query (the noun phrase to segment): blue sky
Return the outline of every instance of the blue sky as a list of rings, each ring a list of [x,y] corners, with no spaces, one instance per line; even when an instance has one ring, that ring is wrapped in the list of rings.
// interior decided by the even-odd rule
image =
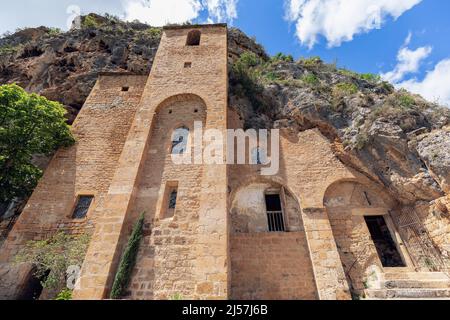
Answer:
[[[101,13],[108,12],[129,20],[138,19],[154,25],[161,25],[167,22],[182,22],[188,20],[201,23],[208,22],[227,22],[241,29],[249,35],[257,38],[271,55],[279,52],[290,53],[296,58],[304,56],[320,56],[327,62],[337,61],[338,65],[360,72],[379,74],[396,85],[421,94],[431,100],[450,105],[450,18],[450,1],[442,0],[107,0],[16,0],[3,3],[0,15],[0,33],[20,27],[44,25],[67,29],[66,24],[77,10],[82,13],[95,12]]]

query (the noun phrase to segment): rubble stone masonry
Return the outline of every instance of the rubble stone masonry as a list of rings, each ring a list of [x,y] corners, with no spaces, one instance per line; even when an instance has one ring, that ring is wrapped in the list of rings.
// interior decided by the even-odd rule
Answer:
[[[329,141],[317,128],[303,131],[283,129],[280,133],[280,171],[272,176],[261,176],[261,165],[209,164],[199,163],[176,165],[171,160],[172,134],[176,129],[183,128],[193,131],[195,121],[202,123],[204,130],[217,129],[225,134],[226,129],[243,129],[243,124],[236,112],[228,107],[227,26],[222,24],[200,26],[174,26],[164,28],[160,45],[148,77],[121,73],[102,73],[72,128],[77,144],[56,153],[19,219],[0,249],[0,299],[17,299],[27,287],[31,265],[14,265],[14,256],[28,240],[44,239],[61,230],[76,233],[89,232],[92,237],[81,271],[78,285],[73,294],[74,299],[108,299],[118,263],[135,221],[142,212],[145,218],[143,236],[130,283],[124,298],[131,299],[268,299],[350,299],[350,292],[364,292],[368,270],[383,269],[364,219],[365,215],[383,215],[397,245],[409,272],[417,271],[419,258],[410,250],[412,241],[401,236],[409,231],[403,228],[399,234],[396,212],[401,211],[385,191],[362,174],[344,165],[333,153]],[[265,194],[279,194],[284,220],[284,232],[269,232]],[[423,219],[432,241],[445,242],[448,223],[435,217],[424,209],[417,208],[418,220]],[[77,220],[71,217],[79,195],[95,196],[86,218]],[[200,45],[186,45],[192,32],[200,33]],[[171,195],[176,190],[176,205],[169,206]]]

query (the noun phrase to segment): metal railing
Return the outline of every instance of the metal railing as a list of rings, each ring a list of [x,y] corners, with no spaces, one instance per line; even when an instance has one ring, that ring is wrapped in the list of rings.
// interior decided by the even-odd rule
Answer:
[[[285,227],[284,219],[282,211],[267,211],[268,224],[270,233],[271,232],[285,232],[286,228]]]

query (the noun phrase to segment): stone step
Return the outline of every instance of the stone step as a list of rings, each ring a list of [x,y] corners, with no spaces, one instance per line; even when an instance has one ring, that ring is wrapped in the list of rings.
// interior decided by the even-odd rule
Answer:
[[[365,296],[369,299],[429,299],[446,298],[450,298],[450,289],[366,289],[365,292]]]
[[[389,280],[381,281],[381,288],[390,289],[411,289],[415,288],[420,289],[450,289],[450,279],[444,280],[438,279],[440,280],[412,280],[409,279],[405,280]]]
[[[393,280],[420,280],[424,281],[429,280],[433,280],[450,281],[450,273],[448,276],[446,273],[440,272],[389,272],[382,274],[382,280],[388,281]]]

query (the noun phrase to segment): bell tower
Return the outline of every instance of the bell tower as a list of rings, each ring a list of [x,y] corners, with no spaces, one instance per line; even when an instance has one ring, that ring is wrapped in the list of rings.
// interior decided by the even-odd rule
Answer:
[[[212,298],[227,299],[229,283],[227,197],[227,165],[206,165],[198,163],[184,167],[178,167],[170,162],[170,132],[180,125],[192,129],[194,121],[203,121],[203,130],[214,129],[226,132],[228,90],[227,51],[227,28],[225,24],[198,26],[173,26],[164,28],[161,41],[137,111],[120,158],[119,163],[105,200],[97,206],[95,214],[98,218],[95,229],[81,272],[79,286],[74,292],[74,299],[99,299],[108,298],[122,252],[130,233],[131,227],[139,214],[145,212],[147,240],[142,241],[137,263],[144,272],[131,281],[139,286],[153,287],[153,282],[168,273],[159,270],[154,262],[162,259],[157,252],[164,252],[164,260],[169,264],[161,266],[169,269],[171,259],[182,260],[183,254],[190,259],[181,269],[176,267],[171,271],[176,279],[186,275],[191,280],[175,284],[186,297],[198,299]],[[158,298],[166,298],[175,292],[154,289],[139,295]],[[173,198],[169,207],[174,211],[168,219],[162,212],[166,209],[167,189],[171,198],[177,194],[176,209]],[[169,235],[165,240],[168,244],[160,244],[156,234],[160,233]],[[155,279],[151,280],[145,275],[151,273]],[[161,278],[162,283],[172,279]],[[147,246],[152,246],[152,250],[145,250]],[[172,246],[176,240],[180,243]]]

